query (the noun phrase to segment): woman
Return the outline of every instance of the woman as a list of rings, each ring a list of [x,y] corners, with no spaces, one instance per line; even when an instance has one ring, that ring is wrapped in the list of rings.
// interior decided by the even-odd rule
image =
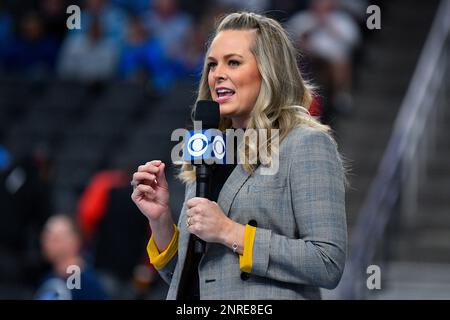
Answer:
[[[153,233],[148,246],[150,260],[170,286],[167,299],[320,299],[320,287],[331,289],[337,286],[344,268],[347,242],[345,205],[344,170],[334,141],[329,134],[329,128],[317,122],[305,109],[310,104],[310,93],[298,70],[295,51],[284,30],[276,21],[253,13],[233,13],[223,18],[208,49],[199,89],[198,100],[213,99],[220,103],[221,129],[234,128],[253,129],[278,129],[280,145],[268,142],[269,156],[279,155],[279,168],[275,175],[261,175],[262,165],[253,165],[248,162],[231,167],[223,166],[214,173],[212,194],[216,194],[217,202],[195,196],[195,172],[188,163],[182,167],[180,177],[186,184],[185,200],[177,226],[174,225],[169,206],[169,190],[164,174],[165,164],[160,161],[149,162],[139,167],[133,178],[134,191],[131,198],[148,219]],[[192,254],[191,233],[207,242],[206,251],[202,258]],[[260,146],[251,141],[238,149],[243,160],[249,157],[243,150],[259,150]]]

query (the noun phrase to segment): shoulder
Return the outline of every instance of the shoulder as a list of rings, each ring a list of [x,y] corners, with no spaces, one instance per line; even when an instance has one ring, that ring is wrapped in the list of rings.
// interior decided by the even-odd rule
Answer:
[[[291,130],[285,138],[285,142],[286,146],[291,148],[302,147],[312,145],[321,145],[323,144],[333,146],[337,146],[333,138],[329,133],[319,129],[307,126],[300,126]]]
[[[326,158],[328,159],[333,158],[335,159],[340,157],[337,150],[336,142],[330,134],[320,129],[306,126],[301,126],[291,130],[280,145],[280,154],[284,154],[285,159],[290,162],[294,161],[295,162],[309,159],[313,159],[317,160]]]

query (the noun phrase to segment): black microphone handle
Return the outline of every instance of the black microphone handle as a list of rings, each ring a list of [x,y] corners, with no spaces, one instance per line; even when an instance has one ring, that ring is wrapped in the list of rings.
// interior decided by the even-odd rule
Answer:
[[[196,197],[200,197],[209,199],[210,195],[210,187],[211,167],[205,164],[201,164],[196,166]],[[205,241],[201,239],[196,236],[194,236],[195,243],[194,250],[196,254],[204,254],[206,247]]]

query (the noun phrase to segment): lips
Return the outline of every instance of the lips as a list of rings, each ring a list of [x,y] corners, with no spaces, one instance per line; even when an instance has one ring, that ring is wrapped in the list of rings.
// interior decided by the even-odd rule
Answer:
[[[232,98],[235,93],[235,91],[229,88],[223,87],[219,87],[215,89],[215,91],[217,96],[215,100],[216,102],[220,103],[224,103],[228,101]]]

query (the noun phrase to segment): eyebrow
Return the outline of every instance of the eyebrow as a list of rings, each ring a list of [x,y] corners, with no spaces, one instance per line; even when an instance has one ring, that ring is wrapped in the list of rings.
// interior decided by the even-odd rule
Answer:
[[[237,56],[243,58],[245,58],[241,55],[236,53],[232,53],[225,55],[224,58],[228,58],[233,56]],[[215,60],[217,59],[211,56],[209,56],[208,55],[207,60]]]

